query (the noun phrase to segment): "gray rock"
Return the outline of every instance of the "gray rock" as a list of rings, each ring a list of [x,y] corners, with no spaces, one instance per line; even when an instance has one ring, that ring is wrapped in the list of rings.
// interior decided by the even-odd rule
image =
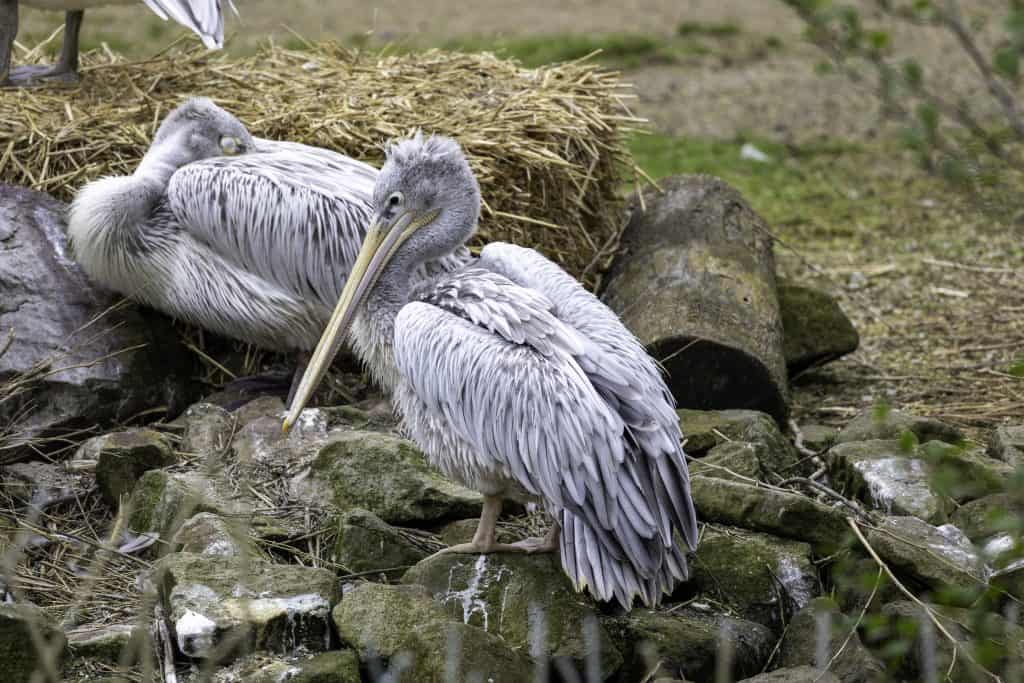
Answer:
[[[151,408],[165,405],[172,416],[184,408],[195,393],[196,357],[179,342],[179,336],[166,316],[131,305],[114,306],[121,297],[96,290],[67,252],[65,234],[65,205],[40,192],[0,184],[0,331],[15,330],[13,344],[0,359],[0,382],[21,374],[35,374],[47,364],[67,369],[36,379],[21,396],[0,406],[0,425],[19,415],[17,429],[4,456],[9,461],[31,456],[41,448],[66,447],[68,438],[81,438],[81,430],[109,426]]]
[[[189,657],[206,658],[219,648],[225,655],[234,654],[240,649],[256,649],[287,653],[301,647],[313,652],[330,648],[330,611],[339,598],[335,576],[327,570],[288,565],[278,565],[257,560],[235,561],[222,557],[187,553],[172,553],[154,564],[151,581],[158,587],[179,650]],[[235,647],[221,646],[225,639],[233,639]]]
[[[816,598],[795,615],[788,625],[775,662],[780,667],[814,666],[820,626],[829,634],[826,653],[831,663],[828,670],[842,683],[874,683],[883,677],[884,667],[863,645],[857,632],[856,623],[841,613],[835,603],[827,598]]]
[[[177,460],[174,452],[160,433],[147,429],[135,429],[107,434],[96,438],[91,449],[97,453],[96,481],[105,502],[112,507],[116,507],[122,495],[130,494],[138,481],[145,472],[174,464]]]
[[[181,418],[184,426],[180,447],[181,451],[207,457],[214,456],[223,452],[229,447],[235,429],[235,417],[223,408],[209,403],[198,403],[189,407]]]
[[[916,449],[907,450],[897,441],[889,439],[839,443],[827,452],[826,459],[833,481],[848,495],[855,496],[877,509],[890,514],[915,516],[931,523],[940,524],[945,522],[953,508],[953,501],[934,488],[931,479],[933,470]]]
[[[1014,468],[1003,462],[990,457],[981,448],[971,449],[949,444],[939,441],[931,441],[921,445],[917,450],[921,457],[930,465],[933,472],[933,486],[956,501],[961,503],[1006,490],[1008,482],[1014,473]]]
[[[793,283],[777,277],[777,288],[784,335],[783,349],[788,372],[790,377],[810,367],[819,366],[853,352],[859,347],[859,336],[852,323],[839,306],[836,300],[826,292]]]
[[[482,501],[481,495],[451,482],[429,467],[422,455],[411,442],[389,434],[359,431],[346,431],[333,436],[331,441],[320,450],[309,471],[296,479],[295,488],[299,496],[318,504],[331,503],[342,512],[360,507],[372,512],[389,524],[423,524],[479,514]]]
[[[1006,528],[1008,523],[1015,519],[1015,515],[1021,515],[1020,505],[1015,496],[1007,493],[995,493],[966,503],[958,508],[950,517],[950,522],[962,531],[974,542],[980,542],[993,536]]]
[[[341,640],[355,648],[364,667],[376,661],[381,666],[387,664],[391,672],[402,670],[401,680],[435,683],[451,680],[448,673],[453,671],[455,680],[470,680],[473,676],[495,683],[519,683],[532,679],[533,667],[526,655],[513,650],[499,637],[458,621],[451,621],[445,609],[436,603],[424,587],[412,585],[392,586],[383,584],[363,583],[350,590],[333,612],[333,619]]]
[[[232,448],[239,463],[246,467],[275,471],[283,471],[298,461],[311,459],[327,443],[330,430],[330,413],[321,409],[308,409],[303,411],[296,423],[286,435],[282,430],[283,409],[266,414],[255,415],[256,409],[271,410],[275,405],[267,401],[262,405],[252,402],[235,413],[239,428],[232,442]],[[240,414],[244,410],[251,415]]]
[[[81,476],[69,472],[58,464],[46,462],[30,461],[11,464],[4,468],[3,492],[20,503],[43,506],[52,501],[68,498],[88,487],[82,485]]]
[[[681,409],[677,411],[685,443],[685,450],[689,455],[698,456],[719,444],[731,441],[751,442],[764,447],[758,454],[763,468],[771,471],[795,473],[794,469],[800,457],[795,448],[781,432],[773,419],[765,413],[748,410],[701,411]]]
[[[259,556],[258,548],[241,523],[233,525],[223,518],[210,512],[200,512],[187,519],[176,532],[171,542],[172,547],[178,551],[195,554],[225,557],[250,557]]]
[[[896,410],[884,410],[872,409],[859,414],[841,430],[837,438],[837,443],[886,439],[898,439],[907,431],[912,432],[921,443],[933,440],[954,444],[964,440],[964,435],[956,428],[934,419],[916,416]]]
[[[423,585],[453,618],[499,636],[513,649],[534,653],[541,652],[550,658],[566,658],[582,664],[590,653],[599,653],[602,671],[609,674],[617,670],[622,661],[622,657],[594,616],[594,603],[587,595],[576,592],[562,570],[558,556],[554,554],[519,555],[501,553],[490,555],[444,555],[432,557],[411,568],[402,579],[403,583]],[[531,640],[531,635],[541,622],[546,636],[543,644]]]
[[[704,520],[744,528],[811,543],[817,551],[827,552],[839,546],[849,530],[844,513],[801,495],[703,476],[693,476],[691,480],[691,490],[699,518]]]
[[[136,627],[130,624],[115,623],[113,624],[85,624],[66,631],[67,641],[72,654],[76,658],[87,658],[111,665],[117,665],[123,652],[136,633]]]
[[[359,661],[355,652],[348,649],[324,652],[310,657],[294,657],[282,658],[256,654],[240,659],[228,666],[220,669],[214,674],[212,683],[360,683]]]
[[[988,448],[988,452],[990,456],[1005,462],[1015,468],[1020,467],[1024,462],[1024,425],[1015,425],[998,427],[991,436]]]
[[[286,407],[282,399],[276,396],[261,396],[248,401],[234,409],[231,413],[239,427],[246,425],[262,417],[282,417]],[[297,424],[296,429],[306,426]]]
[[[788,619],[819,593],[820,581],[811,557],[811,548],[809,544],[738,529],[705,527],[692,567],[692,577],[702,597],[723,605],[742,618],[759,623],[781,634]]]
[[[20,604],[0,603],[0,659],[3,663],[4,680],[13,683],[27,683],[40,679],[32,675],[37,671],[45,675],[41,679],[58,680],[63,667],[66,653],[66,640],[63,632],[54,625],[40,608],[30,604]],[[40,636],[48,649],[45,658],[36,648],[34,635]]]
[[[441,542],[449,546],[471,541],[478,526],[479,518],[468,518],[447,523],[438,531],[437,535]],[[500,543],[512,543],[522,539],[513,534],[506,526],[499,525],[496,530],[496,540]]]
[[[817,452],[821,452],[829,448],[835,444],[839,430],[833,427],[826,425],[814,423],[800,425],[799,427],[803,440],[803,445],[810,450]]]
[[[715,681],[716,660],[724,638],[731,637],[734,654],[731,680],[756,674],[761,671],[770,654],[776,639],[770,630],[759,624],[700,611],[689,607],[668,612],[637,609],[623,616],[605,618],[603,622],[625,659],[620,675],[623,680],[640,680],[649,675],[653,678],[664,677],[696,681]]]
[[[951,604],[970,604],[987,585],[987,570],[969,539],[958,529],[951,525],[935,527],[915,517],[904,516],[886,518],[876,528],[868,529],[866,537],[879,556],[896,571],[931,590]]]
[[[388,579],[399,579],[407,569],[443,547],[439,542],[426,532],[418,530],[397,528],[387,524],[374,514],[365,510],[354,509],[340,517],[334,560],[352,573],[367,574],[378,572]]]
[[[689,471],[692,476],[700,475],[748,483],[764,479],[759,454],[766,450],[762,444],[738,441],[732,441],[719,444],[710,449],[705,456],[690,463]]]
[[[840,679],[830,672],[823,672],[812,666],[800,666],[789,668],[782,668],[748,678],[742,679],[741,683],[840,683]]]

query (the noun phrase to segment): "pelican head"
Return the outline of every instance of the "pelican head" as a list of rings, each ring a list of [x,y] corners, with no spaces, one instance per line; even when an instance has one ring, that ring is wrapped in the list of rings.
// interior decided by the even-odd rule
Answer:
[[[253,150],[256,146],[253,137],[240,121],[206,97],[191,98],[167,115],[158,129],[150,149],[177,166],[216,156],[232,156]]]
[[[294,423],[333,360],[351,324],[355,312],[385,270],[394,270],[407,275],[426,262],[450,254],[465,243],[474,233],[480,210],[480,193],[478,184],[458,143],[449,138],[417,135],[388,146],[385,161],[375,185],[373,198],[374,214],[355,264],[349,274],[337,305],[304,374],[284,423],[285,432]]]

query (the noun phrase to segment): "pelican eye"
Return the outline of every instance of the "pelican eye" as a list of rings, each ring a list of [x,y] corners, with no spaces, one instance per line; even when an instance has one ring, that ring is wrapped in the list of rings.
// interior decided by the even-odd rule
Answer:
[[[243,148],[241,142],[237,137],[225,136],[220,139],[220,146],[223,152],[228,155],[235,155],[240,153]]]
[[[400,192],[394,192],[386,199],[388,207],[396,207],[400,205],[404,200],[404,195]]]

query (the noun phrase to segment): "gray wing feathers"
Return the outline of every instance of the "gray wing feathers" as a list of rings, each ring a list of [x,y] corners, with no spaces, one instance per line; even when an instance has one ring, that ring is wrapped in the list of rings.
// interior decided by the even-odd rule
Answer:
[[[239,156],[214,158],[186,165],[173,174],[167,190],[168,203],[183,229],[229,262],[305,299],[317,301],[327,308],[333,308],[360,247],[371,213],[370,201],[376,172],[369,166],[332,152],[293,143],[259,144],[265,150]]]
[[[572,356],[602,400],[622,421],[626,456],[617,467],[602,469],[606,488],[617,491],[615,525],[597,529],[598,514],[584,505],[575,511],[570,505],[562,512],[562,553],[564,565],[577,582],[588,583],[605,599],[612,594],[621,599],[638,593],[649,605],[686,574],[686,559],[676,546],[673,535],[677,530],[690,548],[696,547],[697,529],[688,476],[673,399],[657,367],[638,340],[623,325],[615,314],[560,268],[534,250],[496,242],[483,249],[478,265],[503,275],[552,302],[551,312],[584,340],[584,350]],[[627,557],[629,562],[613,562],[610,572],[607,561]],[[608,485],[609,476],[618,483]]]
[[[171,19],[196,33],[208,49],[220,49],[223,45],[224,24],[221,0],[143,0],[148,7],[163,20]],[[226,5],[237,14],[233,2],[227,0]]]

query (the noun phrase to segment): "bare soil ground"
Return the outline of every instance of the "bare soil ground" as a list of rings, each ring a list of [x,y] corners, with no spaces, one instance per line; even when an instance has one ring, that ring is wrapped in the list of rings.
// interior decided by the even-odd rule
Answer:
[[[828,189],[817,194],[797,193],[794,206],[784,206],[791,187],[773,187],[772,202],[754,206],[777,225],[781,271],[824,286],[838,296],[862,332],[862,349],[849,358],[798,380],[795,398],[799,420],[841,421],[882,399],[957,422],[978,438],[995,423],[1024,420],[1024,380],[1008,371],[1024,354],[1024,216],[957,196],[940,181],[923,178],[894,140],[894,130],[880,119],[876,98],[837,75],[824,76],[814,71],[822,55],[802,40],[802,23],[783,3],[770,0],[593,0],[447,3],[436,0],[321,3],[313,0],[239,2],[241,19],[229,18],[230,50],[244,53],[268,37],[281,42],[296,40],[292,31],[313,40],[328,38],[346,41],[372,33],[372,40],[426,46],[462,38],[635,33],[668,39],[682,22],[736,25],[737,34],[703,39],[703,48],[673,64],[644,64],[624,74],[638,92],[636,108],[660,133],[695,138],[772,140],[796,146],[820,140],[852,142],[859,151],[809,163],[796,151],[774,160],[792,171],[793,184],[809,176]],[[88,11],[82,37],[88,47],[105,41],[115,48],[140,57],[155,51],[180,32],[162,23],[140,4]],[[974,69],[946,32],[896,27],[893,42],[921,61],[927,74],[939,75],[948,91],[976,103],[985,99]],[[60,24],[60,15],[23,9],[21,43],[32,46]],[[986,45],[997,38],[999,27],[987,13],[1006,4],[995,0],[961,2],[979,24]]]

